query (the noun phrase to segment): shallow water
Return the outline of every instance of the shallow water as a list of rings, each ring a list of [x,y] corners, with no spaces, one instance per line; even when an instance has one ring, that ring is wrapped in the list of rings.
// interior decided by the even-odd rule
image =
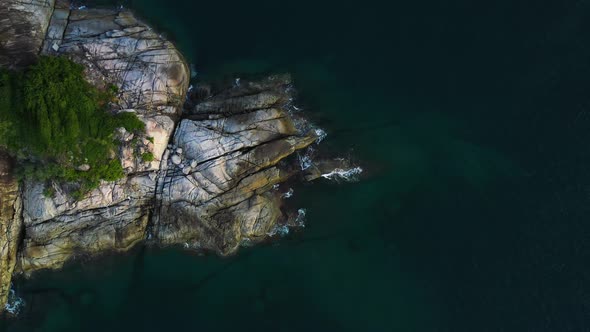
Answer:
[[[476,5],[473,1],[420,2],[344,1],[195,1],[135,0],[118,2],[134,10],[174,41],[198,70],[197,80],[243,77],[254,74],[287,71],[293,73],[299,93],[299,104],[328,135],[323,144],[327,150],[354,155],[366,171],[361,182],[342,185],[325,180],[293,188],[292,206],[307,208],[306,227],[275,244],[249,249],[232,258],[203,257],[177,250],[138,249],[127,255],[73,263],[61,272],[42,272],[29,281],[17,280],[16,289],[27,303],[20,320],[2,323],[4,331],[232,331],[553,331],[590,330],[589,205],[590,120],[589,3],[583,1],[537,2],[501,1]],[[115,4],[111,1],[87,1],[88,6]]]

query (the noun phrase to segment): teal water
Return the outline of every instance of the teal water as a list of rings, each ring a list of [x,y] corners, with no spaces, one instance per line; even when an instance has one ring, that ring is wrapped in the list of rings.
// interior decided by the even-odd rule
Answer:
[[[296,187],[293,205],[308,208],[306,228],[274,244],[245,250],[233,258],[199,256],[180,251],[139,248],[127,255],[73,263],[60,272],[42,272],[15,285],[27,304],[20,320],[3,323],[1,331],[323,331],[590,331],[590,252],[588,218],[590,210],[590,111],[590,46],[590,4],[585,1],[497,1],[479,4],[472,1],[361,2],[343,1],[243,1],[135,0],[119,2],[135,11],[174,41],[199,71],[197,80],[210,80],[269,72],[291,71],[299,92],[299,103],[321,128],[327,130],[326,149],[354,155],[367,172],[361,182],[350,184],[320,183]],[[87,1],[87,5],[113,5],[114,1]]]

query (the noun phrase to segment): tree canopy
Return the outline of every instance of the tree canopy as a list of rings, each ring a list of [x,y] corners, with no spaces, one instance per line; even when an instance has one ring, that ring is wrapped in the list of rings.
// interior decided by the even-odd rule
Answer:
[[[27,160],[24,176],[31,176],[39,180],[54,180],[79,183],[80,193],[96,187],[101,180],[113,181],[124,176],[120,161],[115,157],[118,144],[114,137],[115,128],[122,127],[131,132],[141,132],[145,130],[144,124],[132,113],[112,114],[108,109],[109,103],[113,100],[116,89],[112,88],[102,91],[93,86],[85,80],[84,68],[64,57],[41,57],[38,62],[23,72],[11,72],[0,69],[0,145]],[[91,166],[88,170],[80,170],[81,165]]]

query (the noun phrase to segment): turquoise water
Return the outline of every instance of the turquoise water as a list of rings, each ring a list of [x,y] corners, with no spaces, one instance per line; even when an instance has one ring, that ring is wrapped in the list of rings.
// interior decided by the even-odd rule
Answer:
[[[120,2],[138,13],[174,41],[198,70],[197,80],[242,77],[258,73],[287,71],[293,73],[299,93],[299,103],[329,136],[324,143],[328,150],[354,155],[367,172],[361,182],[350,184],[320,183],[296,187],[292,205],[308,208],[306,228],[274,244],[245,250],[233,258],[199,256],[180,251],[139,248],[127,255],[73,263],[61,272],[44,272],[15,285],[27,304],[20,320],[3,324],[4,331],[372,331],[581,331],[590,329],[589,211],[590,107],[589,3],[582,1],[541,2],[498,1],[478,5],[472,1],[421,2],[339,1],[193,1],[135,0]],[[88,5],[113,5],[113,1],[87,1]]]

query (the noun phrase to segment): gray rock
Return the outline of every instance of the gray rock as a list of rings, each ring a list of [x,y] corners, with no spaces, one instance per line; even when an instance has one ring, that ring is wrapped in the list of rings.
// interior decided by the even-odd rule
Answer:
[[[176,165],[180,165],[182,161],[181,157],[175,154],[171,158],[172,163]]]
[[[183,149],[185,157],[191,159],[192,173],[188,176],[169,170],[156,191],[162,193],[153,221],[156,241],[164,245],[183,243],[198,243],[201,248],[215,251],[224,256],[236,251],[242,242],[256,243],[267,237],[270,231],[277,223],[286,222],[287,218],[280,209],[281,203],[280,194],[272,190],[274,185],[285,181],[300,171],[298,166],[280,162],[298,150],[304,148],[317,140],[315,134],[297,131],[291,118],[285,110],[279,107],[251,111],[247,105],[245,109],[235,109],[233,114],[216,114],[213,118],[200,116],[183,120],[179,125],[174,137],[174,144]],[[273,95],[285,93],[280,84],[262,86],[266,89],[258,92],[262,95]],[[244,102],[238,96],[228,96],[238,105],[246,105],[253,99],[264,99],[254,94],[248,93]],[[253,86],[246,81],[239,86],[248,89]],[[224,104],[220,97],[214,97],[220,104]]]
[[[46,54],[62,54],[85,66],[89,81],[100,88],[115,84],[119,89],[117,110],[132,111],[146,124],[146,132],[139,137],[127,135],[120,138],[125,143],[119,153],[119,157],[126,172],[132,174],[138,172],[159,170],[162,156],[174,129],[176,119],[188,88],[189,76],[189,69],[182,56],[173,45],[136,18],[130,12],[98,9],[70,10],[68,6],[56,6],[42,51]],[[131,141],[143,143],[145,151],[154,154],[153,162],[146,163],[136,156],[135,150],[137,145]],[[59,48],[57,52],[52,49],[52,44],[58,44]],[[154,145],[148,142],[147,137],[154,139]]]
[[[206,91],[207,100],[198,100],[203,91],[195,88],[194,106],[184,114],[184,119],[177,125],[180,106],[185,99],[190,73],[181,55],[171,44],[127,11],[99,10],[70,10],[65,1],[59,0],[46,35],[44,31],[49,23],[53,1],[31,0],[25,3],[15,0],[4,0],[0,6],[0,37],[9,44],[0,43],[0,65],[19,66],[34,57],[40,48],[42,53],[66,55],[85,66],[89,81],[101,89],[111,83],[119,87],[118,104],[113,111],[134,111],[146,125],[146,132],[139,137],[120,129],[117,136],[123,143],[117,154],[127,175],[117,182],[102,182],[99,187],[79,200],[74,200],[71,194],[77,184],[53,185],[51,198],[44,183],[25,181],[22,189],[2,164],[6,159],[0,156],[0,242],[8,244],[0,247],[0,305],[5,298],[13,271],[27,275],[39,269],[61,267],[66,261],[80,253],[95,254],[110,251],[125,251],[146,238],[150,224],[149,243],[162,246],[191,244],[188,247],[212,250],[222,255],[232,254],[245,242],[254,244],[268,238],[273,229],[293,224],[293,213],[281,208],[281,193],[272,188],[303,172],[292,155],[297,151],[306,148],[319,138],[302,119],[295,118],[286,111],[292,98],[291,80],[288,75],[278,75],[254,82],[240,80],[240,84],[218,92]],[[137,155],[137,151],[154,153],[155,161],[145,164]],[[23,33],[9,25],[15,24],[29,33],[29,42],[20,42]],[[312,179],[322,175],[321,169],[304,175]],[[17,241],[22,233],[19,253]],[[20,54],[24,57],[17,60],[14,54]],[[168,143],[174,131],[173,144]]]
[[[87,172],[88,171],[91,169],[90,165],[86,164],[82,164],[75,168],[79,171]]]
[[[11,280],[16,261],[17,253],[22,226],[22,217],[21,219],[22,203],[20,193],[19,183],[12,173],[12,159],[0,149],[0,244],[0,283],[0,308],[4,308],[10,291]]]
[[[148,174],[129,177],[114,183],[104,183],[80,200],[75,202],[65,188],[57,187],[52,198],[44,196],[45,186],[40,183],[26,182],[23,195],[25,235],[19,255],[17,270],[26,273],[45,268],[59,268],[82,248],[86,253],[96,253],[108,250],[126,250],[144,238],[150,207],[150,203],[154,196],[155,182]]]
[[[65,30],[59,53],[70,55],[74,60],[87,66],[90,80],[97,85],[114,84],[119,87],[120,93],[118,97],[120,108],[154,110],[173,116],[177,114],[175,107],[181,106],[188,86],[190,71],[182,56],[173,45],[127,11],[90,9],[88,10],[72,10],[69,16],[69,23]]]
[[[2,0],[0,3],[0,67],[17,68],[21,68],[34,62],[43,43],[53,10],[55,0]]]

